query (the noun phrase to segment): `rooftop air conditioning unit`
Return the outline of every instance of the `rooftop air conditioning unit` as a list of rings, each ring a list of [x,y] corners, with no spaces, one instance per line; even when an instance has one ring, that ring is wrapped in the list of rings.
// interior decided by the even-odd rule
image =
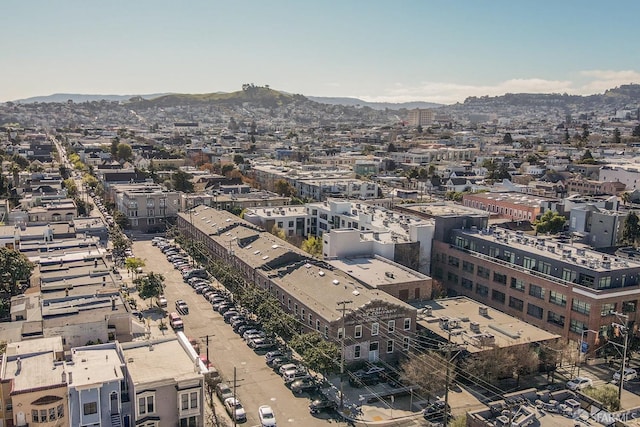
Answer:
[[[484,316],[488,316],[488,307],[484,306],[480,306],[479,309],[479,315]]]
[[[480,324],[477,322],[470,322],[470,330],[475,333],[480,333]]]

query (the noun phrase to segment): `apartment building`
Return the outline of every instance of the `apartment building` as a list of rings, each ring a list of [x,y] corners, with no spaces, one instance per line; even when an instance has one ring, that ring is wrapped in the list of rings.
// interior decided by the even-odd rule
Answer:
[[[599,168],[598,181],[603,182],[618,182],[624,185],[626,190],[631,191],[640,189],[640,166],[633,164],[629,165],[604,165]]]
[[[599,336],[606,336],[609,327],[617,318],[613,313],[618,312],[628,314],[630,323],[636,321],[639,292],[640,263],[614,257],[588,249],[583,246],[547,237],[535,237],[490,227],[485,229],[453,229],[445,239],[434,242],[433,253],[434,261],[434,279],[441,281],[452,295],[465,295],[492,307],[568,339],[577,340],[584,329],[599,330]],[[595,337],[589,337],[591,344]]]
[[[236,209],[240,210],[261,207],[284,206],[289,205],[291,198],[282,196],[272,192],[263,190],[259,191],[254,191],[239,193],[223,193],[219,191],[196,193],[180,193],[180,207],[183,211],[199,205],[203,205],[219,209],[229,210]]]
[[[533,221],[542,213],[542,204],[550,202],[550,199],[543,197],[515,192],[499,193],[468,193],[463,195],[462,203],[464,206],[489,212],[502,218],[507,218],[512,220]]]
[[[180,193],[168,190],[163,186],[152,183],[141,183],[139,184],[113,184],[111,190],[112,192],[116,210],[123,213],[127,218],[128,224],[130,229],[146,232],[160,231],[166,229],[166,224],[175,218],[180,208]]]
[[[428,148],[413,148],[407,151],[389,152],[388,156],[397,163],[406,163],[416,165],[427,165],[433,162],[446,161],[458,162],[461,161],[473,161],[480,151],[476,148],[470,148],[448,147],[441,145],[435,145]]]
[[[624,183],[617,181],[600,181],[587,179],[581,176],[577,176],[566,181],[566,186],[567,192],[571,194],[590,195],[599,195],[603,194],[612,195],[617,195],[625,191],[626,187]]]
[[[408,111],[408,124],[411,126],[428,126],[434,123],[434,111],[431,109],[422,109],[417,108]]]
[[[340,308],[340,301],[352,301],[346,319],[347,360],[395,360],[409,348],[409,343],[415,330],[415,308],[376,287],[376,283],[370,283],[364,278],[355,278],[329,264],[310,258],[302,251],[255,226],[224,211],[220,211],[201,206],[188,213],[178,214],[177,226],[189,238],[202,243],[211,257],[227,264],[243,276],[246,281],[270,292],[280,303],[283,309],[303,322],[306,331],[318,331],[328,339],[338,342],[341,338],[343,314]]]

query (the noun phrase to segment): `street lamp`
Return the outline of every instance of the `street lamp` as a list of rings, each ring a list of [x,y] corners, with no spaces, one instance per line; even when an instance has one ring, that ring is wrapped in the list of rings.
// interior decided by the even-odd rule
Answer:
[[[597,334],[598,332],[594,330],[588,329],[584,329],[581,333],[581,340],[579,345],[578,346],[578,358],[576,362],[577,366],[577,376],[578,378],[580,374],[581,354],[582,353],[587,353],[588,345],[588,343],[584,342],[584,337],[585,333],[590,332]],[[584,352],[583,350],[584,347]]]

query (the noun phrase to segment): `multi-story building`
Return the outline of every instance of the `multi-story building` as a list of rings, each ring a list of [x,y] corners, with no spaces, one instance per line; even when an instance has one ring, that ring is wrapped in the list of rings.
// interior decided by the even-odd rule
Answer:
[[[300,205],[295,206],[280,206],[269,208],[256,208],[247,210],[244,214],[243,218],[249,222],[263,228],[264,230],[269,231],[276,227],[284,232],[286,237],[295,236],[306,237],[308,234],[307,224],[309,223],[306,206]]]
[[[599,168],[598,182],[619,182],[625,186],[626,190],[630,191],[640,189],[640,167],[637,165],[604,165]]]
[[[594,248],[600,248],[613,247],[619,245],[622,241],[623,225],[628,214],[628,212],[615,211],[602,209],[590,204],[586,204],[581,206],[577,206],[571,209],[569,221],[569,230],[574,236],[579,237],[582,242]]]
[[[609,195],[617,195],[624,191],[627,185],[618,181],[609,181],[605,182],[601,181],[587,179],[581,176],[578,176],[567,180],[566,185],[567,192],[571,194],[592,195],[608,194]]]
[[[152,232],[158,230],[165,230],[166,224],[175,218],[180,208],[179,202],[180,194],[174,191],[170,191],[160,185],[152,183],[142,183],[140,184],[117,184],[113,185],[111,190],[114,196],[115,206],[116,210],[123,213],[127,218],[129,228],[146,232]]]
[[[408,111],[408,124],[411,126],[428,126],[434,123],[434,111],[431,109],[422,109],[417,108]]]
[[[306,331],[318,331],[328,339],[338,342],[343,337],[342,322],[345,322],[346,359],[350,361],[357,360],[394,360],[409,349],[409,343],[415,330],[415,308],[385,292],[382,285],[378,290],[376,283],[367,283],[366,278],[355,278],[326,263],[308,257],[305,253],[276,237],[243,220],[228,213],[201,206],[188,213],[178,214],[177,227],[192,241],[201,242],[210,257],[226,264],[237,271],[247,282],[266,290],[280,302],[282,308],[302,322]],[[350,311],[345,315],[340,308],[341,301],[350,301]],[[401,289],[393,287],[393,291],[399,293]]]
[[[637,321],[637,307],[640,294],[640,263],[599,253],[582,246],[545,237],[536,237],[494,228],[481,229],[451,229],[443,240],[434,241],[433,254],[434,280],[441,280],[452,295],[466,295],[490,306],[569,339],[577,339],[585,329],[598,330],[600,336],[606,335],[609,327],[616,317],[613,313],[619,312],[627,314],[630,322]]]
[[[538,215],[542,213],[542,203],[548,203],[550,199],[544,197],[514,192],[502,193],[490,193],[468,193],[463,195],[462,203],[464,206],[489,212],[502,218],[507,218],[517,221],[534,221]]]
[[[477,156],[479,152],[477,148],[469,148],[449,147],[443,146],[435,146],[428,148],[414,148],[407,151],[392,152],[388,153],[389,157],[397,163],[406,163],[416,165],[427,165],[433,162],[444,161],[458,162],[461,161],[472,161]]]
[[[290,203],[291,198],[277,195],[276,193],[262,190],[263,191],[253,191],[242,193],[221,193],[218,191],[203,193],[180,193],[180,206],[183,211],[199,205],[203,205],[219,209],[229,210],[234,209],[248,209],[258,207],[285,206]]]

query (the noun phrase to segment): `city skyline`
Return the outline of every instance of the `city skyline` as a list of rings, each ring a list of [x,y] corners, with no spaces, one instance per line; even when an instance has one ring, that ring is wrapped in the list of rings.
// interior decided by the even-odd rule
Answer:
[[[624,84],[640,83],[640,58],[633,53],[639,31],[633,22],[640,4],[630,1],[620,1],[615,9],[603,2],[589,1],[579,3],[543,1],[528,3],[502,1],[482,2],[409,1],[398,3],[375,1],[327,1],[319,3],[194,1],[187,4],[164,1],[59,2],[10,0],[2,4],[7,18],[0,29],[4,80],[0,84],[0,102],[59,93],[108,94],[188,93],[229,92],[239,90],[244,82],[309,96],[356,97],[369,102],[397,102],[422,101],[449,104],[462,101],[469,96],[494,96],[509,93],[562,93],[590,95]]]

